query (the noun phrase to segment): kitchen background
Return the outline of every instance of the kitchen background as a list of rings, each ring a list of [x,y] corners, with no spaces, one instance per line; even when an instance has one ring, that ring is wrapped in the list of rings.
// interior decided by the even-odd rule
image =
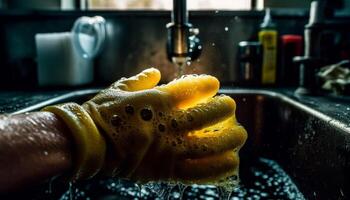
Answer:
[[[134,74],[144,68],[151,66],[157,67],[162,71],[163,77],[162,82],[174,79],[177,69],[166,57],[166,42],[167,32],[165,25],[171,21],[170,16],[171,0],[161,1],[101,1],[96,0],[84,1],[29,1],[6,1],[1,2],[0,19],[0,88],[38,88],[37,67],[37,59],[35,41],[35,33],[49,33],[70,31],[76,19],[82,16],[92,16],[99,15],[104,17],[107,22],[107,42],[99,56],[94,61],[94,85],[105,85],[123,76]],[[231,1],[231,3],[213,3],[221,1],[197,0],[199,1],[189,1],[190,16],[189,21],[200,30],[199,36],[203,44],[203,50],[200,58],[185,69],[186,73],[208,73],[216,76],[225,84],[239,84],[239,70],[237,63],[237,49],[239,41],[252,40],[257,40],[257,36],[264,14],[263,7],[272,7],[272,19],[276,24],[279,35],[292,34],[303,35],[304,27],[309,18],[308,11],[311,1],[298,1],[288,2],[275,0],[271,1]],[[350,1],[345,1],[337,13],[337,17],[348,21],[348,5]],[[278,72],[284,67],[297,67],[295,66],[278,66]],[[286,74],[281,74],[278,79],[283,79]],[[297,79],[297,74],[292,75]]]
[[[165,26],[171,21],[170,12],[171,0],[146,1],[118,0],[111,1],[103,0],[78,1],[64,0],[0,0],[0,113],[22,113],[36,111],[47,105],[66,102],[84,102],[97,92],[94,88],[104,87],[123,76],[133,75],[142,69],[151,66],[158,67],[162,72],[164,82],[175,78],[177,69],[167,58],[166,50],[167,30]],[[350,145],[350,97],[326,92],[324,96],[302,95],[296,93],[299,66],[295,64],[285,64],[280,60],[277,66],[278,76],[277,88],[248,88],[223,87],[222,92],[234,98],[237,103],[237,120],[247,128],[249,135],[247,144],[242,153],[242,179],[246,185],[232,196],[243,195],[242,199],[254,198],[258,195],[275,195],[274,190],[282,194],[273,199],[302,199],[295,196],[296,186],[288,180],[293,180],[307,199],[349,199]],[[304,35],[304,27],[309,21],[310,0],[296,0],[292,1],[278,0],[188,0],[190,10],[190,22],[201,31],[199,35],[203,45],[201,57],[186,68],[186,73],[209,73],[218,77],[223,86],[241,86],[238,46],[241,41],[257,41],[261,23],[265,14],[264,8],[269,7],[280,38],[285,34]],[[70,32],[75,22],[79,17],[100,15],[106,19],[107,35],[105,45],[100,53],[94,60],[94,81],[83,88],[81,86],[45,87],[39,86],[38,79],[39,59],[35,36],[40,33],[55,33]],[[317,26],[326,33],[325,40],[315,42],[313,48],[322,52],[322,58],[330,57],[330,62],[339,62],[341,53],[344,59],[349,55],[350,1],[324,0],[338,9],[331,21],[341,22],[338,30],[332,30],[324,26]],[[114,185],[110,191],[117,195],[116,188],[121,190],[125,187],[114,180],[84,190],[92,195],[103,195],[104,189]],[[82,190],[52,187],[50,182],[48,187],[42,188],[42,195],[73,196]],[[276,172],[284,172],[276,167],[274,160],[283,167],[292,179],[285,179]],[[48,74],[48,80],[55,79],[66,71],[68,66],[62,66],[62,72]],[[50,70],[50,64],[62,63],[62,57],[55,57],[46,63]],[[282,88],[285,79],[294,79],[292,88]],[[188,192],[188,198],[199,196],[209,190],[200,190],[199,194]],[[277,57],[281,58],[285,49],[279,48]],[[30,194],[17,192],[26,197],[36,194],[30,190]],[[317,77],[314,70],[307,78]],[[41,195],[41,199],[51,199]],[[260,159],[265,157],[273,160]],[[312,33],[318,34],[318,30]]]

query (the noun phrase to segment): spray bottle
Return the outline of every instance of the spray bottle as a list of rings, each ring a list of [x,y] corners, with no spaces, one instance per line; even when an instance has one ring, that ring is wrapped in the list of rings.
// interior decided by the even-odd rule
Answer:
[[[276,26],[272,21],[269,7],[268,9],[267,7],[263,23],[260,26],[260,30],[258,34],[259,40],[262,45],[263,49],[262,71],[262,84],[268,84],[270,85],[275,83],[276,82],[277,60],[277,43],[278,33],[276,29]]]

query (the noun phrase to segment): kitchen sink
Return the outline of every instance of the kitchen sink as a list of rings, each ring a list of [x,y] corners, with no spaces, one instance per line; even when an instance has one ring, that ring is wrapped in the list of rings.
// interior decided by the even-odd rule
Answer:
[[[242,186],[232,193],[231,198],[236,199],[344,199],[350,198],[350,129],[348,125],[301,103],[292,97],[276,92],[268,90],[238,89],[221,89],[220,93],[228,95],[235,99],[237,106],[236,114],[239,122],[247,129],[248,135],[247,143],[240,152],[241,161],[240,176]],[[34,111],[51,104],[66,102],[73,102],[82,103],[96,94],[97,89],[75,91],[40,103],[15,112],[20,113]],[[203,194],[198,195],[205,198],[206,188],[202,188]],[[186,197],[186,190],[183,198],[192,198],[189,193]],[[113,199],[110,192],[108,199]],[[214,199],[220,196],[212,195]],[[113,185],[109,179],[109,186]],[[262,179],[258,182],[257,177]]]

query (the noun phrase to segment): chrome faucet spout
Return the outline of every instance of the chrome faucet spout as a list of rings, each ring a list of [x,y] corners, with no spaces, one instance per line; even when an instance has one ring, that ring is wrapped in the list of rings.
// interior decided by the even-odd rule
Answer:
[[[188,18],[187,1],[185,0],[173,0],[173,9],[171,17],[172,17],[172,22],[176,24],[187,24],[188,22]]]
[[[305,25],[304,34],[304,55],[295,57],[294,61],[300,64],[299,73],[299,87],[295,93],[302,94],[316,94],[320,93],[320,80],[316,75],[319,71],[321,67],[329,64],[333,64],[334,61],[325,52],[324,44],[322,42],[322,37],[327,33],[338,31],[346,31],[350,30],[347,22],[336,21],[334,15],[335,9],[342,6],[342,0],[315,0],[311,2],[310,9],[309,23]]]
[[[167,24],[168,33],[167,44],[167,52],[168,58],[172,63],[179,64],[179,59],[181,62],[185,60],[188,61],[194,60],[198,58],[201,52],[202,47],[199,38],[197,37],[199,30],[192,27],[192,25],[188,21],[188,15],[187,4],[186,0],[173,0],[173,8],[171,16],[172,20],[171,22]]]

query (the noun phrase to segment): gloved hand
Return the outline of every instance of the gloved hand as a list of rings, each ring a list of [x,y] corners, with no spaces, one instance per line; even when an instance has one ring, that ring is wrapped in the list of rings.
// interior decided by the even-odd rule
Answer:
[[[160,72],[152,67],[137,75],[127,79],[123,78],[101,92],[95,97],[82,105],[102,133],[107,143],[107,159],[101,173],[144,182],[161,180],[166,181],[178,181],[184,183],[214,183],[237,173],[239,162],[238,151],[245,142],[247,135],[245,129],[237,123],[234,115],[236,106],[234,100],[227,96],[222,96],[213,97],[219,89],[219,81],[214,77],[207,75],[190,75],[173,81],[165,85],[156,86],[160,79]]]

